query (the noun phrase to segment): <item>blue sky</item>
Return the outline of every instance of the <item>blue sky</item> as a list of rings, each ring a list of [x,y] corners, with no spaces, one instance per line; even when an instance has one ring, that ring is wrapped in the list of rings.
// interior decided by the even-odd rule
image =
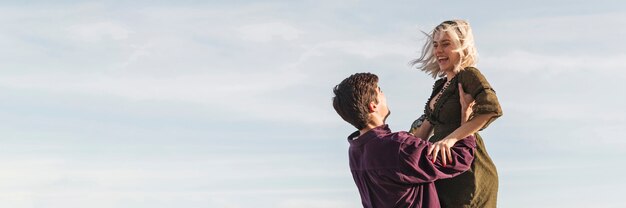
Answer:
[[[505,114],[481,134],[500,174],[499,206],[504,207],[625,207],[620,191],[626,184],[624,163],[626,142],[621,131],[626,127],[626,98],[621,86],[626,78],[625,28],[626,4],[615,1],[474,1],[470,2],[374,1],[197,1],[3,2],[0,6],[0,116],[0,208],[63,207],[209,207],[228,208],[251,207],[360,207],[359,196],[348,169],[346,136],[355,130],[338,117],[331,107],[332,87],[350,74],[361,72],[377,73],[393,114],[387,121],[393,130],[405,130],[422,110],[434,80],[407,64],[417,56],[425,39],[420,30],[427,31],[442,21],[457,18],[466,19],[472,24],[479,53],[478,66],[496,90]]]

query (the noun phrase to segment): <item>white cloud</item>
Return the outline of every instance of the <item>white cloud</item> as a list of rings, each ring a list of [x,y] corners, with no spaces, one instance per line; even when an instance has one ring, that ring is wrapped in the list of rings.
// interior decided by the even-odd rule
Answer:
[[[35,207],[36,202],[32,199],[35,198],[35,197],[32,192],[18,191],[11,191],[1,192],[0,190],[0,206],[2,207],[21,208],[30,208]]]
[[[242,26],[238,28],[239,35],[242,39],[251,41],[266,42],[270,41],[274,39],[293,40],[298,38],[303,32],[295,27],[284,23],[276,22],[266,23],[248,25]]]
[[[489,23],[489,28],[482,32],[480,38],[485,40],[484,44],[489,44],[496,43],[505,46],[539,46],[536,48],[550,48],[563,43],[563,49],[568,49],[589,43],[594,43],[594,45],[571,50],[560,50],[564,52],[576,52],[585,51],[586,49],[595,48],[599,45],[605,44],[609,46],[619,45],[622,49],[624,45],[620,38],[620,36],[626,34],[626,29],[618,26],[626,24],[626,14],[618,12],[611,13],[607,12],[592,13],[569,15],[554,15],[513,19],[504,18],[495,20]],[[607,51],[595,51],[601,53]]]
[[[579,73],[602,74],[621,75],[626,75],[625,67],[626,69],[626,54],[590,54],[578,55],[558,54],[536,53],[525,51],[512,51],[504,54],[491,54],[487,56],[481,57],[479,64],[487,68],[519,72],[526,74],[537,73],[557,74],[578,72]]]
[[[338,40],[323,42],[311,48],[307,53],[321,55],[325,53],[340,52],[361,56],[365,58],[374,58],[382,56],[401,56],[408,57],[413,49],[411,45],[404,43],[391,41],[386,39],[365,39],[363,40]]]
[[[287,199],[279,204],[278,207],[285,208],[292,208],[296,207],[301,208],[335,208],[352,207],[356,207],[361,206],[360,201],[356,200],[357,201],[337,200],[322,200],[318,198],[308,198],[310,199],[304,198],[300,199],[296,198],[294,199]]]
[[[127,202],[134,201],[149,201],[160,200],[164,202],[173,201],[184,204],[211,204],[247,207],[245,202],[237,201],[242,197],[260,197],[269,201],[257,205],[264,207],[282,203],[285,196],[290,196],[285,205],[292,205],[297,201],[303,202],[312,199],[306,197],[334,196],[338,194],[354,194],[354,186],[347,189],[334,184],[325,186],[318,184],[312,185],[305,182],[287,187],[276,186],[269,181],[290,181],[314,178],[318,181],[323,181],[337,176],[334,169],[330,175],[319,167],[320,163],[310,163],[307,169],[296,165],[286,168],[284,164],[292,164],[312,159],[294,155],[244,155],[240,154],[204,156],[194,155],[177,155],[173,157],[160,155],[155,158],[136,157],[130,158],[107,154],[90,154],[83,157],[62,158],[56,155],[47,155],[40,152],[28,154],[30,159],[21,158],[0,161],[4,164],[0,172],[0,178],[5,182],[0,189],[0,205],[11,205],[19,207],[29,207],[30,203],[45,203],[52,207],[77,207],[95,201],[107,201],[94,207],[133,207]],[[345,204],[341,200],[328,200],[313,205]],[[349,171],[343,169],[339,175],[349,178]],[[349,185],[351,180],[345,180]],[[297,200],[304,196],[304,200]],[[244,182],[246,188],[242,189]]]
[[[621,122],[603,122],[598,125],[590,125],[586,128],[577,128],[571,133],[575,139],[577,145],[584,149],[593,148],[602,148],[603,150],[614,151],[620,151],[626,148],[626,142],[621,134],[621,132],[626,125],[626,121],[622,120]]]
[[[80,24],[69,27],[68,31],[69,31],[72,36],[80,40],[90,42],[94,42],[108,39],[117,40],[122,40],[127,39],[132,32],[123,25],[111,22],[97,22],[93,23]]]
[[[262,120],[268,126],[287,121],[296,132],[324,131],[310,135],[294,135],[294,139],[305,137],[346,137],[343,131],[324,127],[332,125],[350,127],[335,115],[330,104],[330,88],[346,74],[366,70],[379,70],[387,86],[407,87],[389,69],[408,70],[406,64],[420,47],[410,39],[421,36],[408,22],[425,21],[415,9],[398,10],[390,3],[375,14],[358,2],[349,2],[333,8],[351,13],[320,17],[318,12],[332,6],[310,3],[286,4],[274,2],[265,3],[198,6],[170,3],[166,6],[104,3],[75,6],[56,4],[50,8],[21,6],[1,10],[0,15],[5,28],[0,36],[0,44],[13,50],[5,53],[0,80],[1,95],[25,98],[20,101],[7,100],[6,138],[15,143],[34,137],[55,145],[49,148],[35,147],[34,159],[4,161],[0,179],[6,182],[0,190],[0,207],[32,207],[44,204],[48,207],[278,207],[359,207],[358,194],[347,171],[346,158],[323,160],[303,156],[303,152],[275,155],[261,148],[275,144],[274,135],[280,127],[265,129],[237,122],[223,124],[257,133],[263,144],[234,142],[225,144],[234,148],[208,147],[216,135],[228,135],[232,133],[213,128],[210,136],[201,130],[207,119],[220,120],[239,116],[241,121]],[[626,53],[604,53],[605,49],[618,50],[625,47],[620,39],[624,33],[624,14],[607,14],[514,19],[482,16],[474,25],[486,25],[493,29],[478,37],[486,41],[478,44],[491,46],[497,54],[482,54],[481,66],[502,72],[485,71],[496,86],[505,104],[505,116],[496,125],[508,127],[488,130],[504,135],[518,126],[534,126],[533,122],[558,120],[562,122],[528,131],[530,141],[552,150],[574,152],[591,147],[611,146],[589,151],[604,152],[609,148],[618,150],[626,145],[617,134],[625,122],[619,101],[597,106],[612,113],[596,113],[591,108],[599,102],[592,97],[619,94],[619,88],[603,86],[584,91],[593,83],[579,82],[576,95],[569,97],[561,87],[571,86],[572,74],[616,82],[624,77]],[[121,106],[138,101],[157,104],[161,101],[192,103],[188,124],[194,128],[184,136],[208,138],[209,142],[188,141],[198,152],[176,158],[174,150],[162,155],[144,142],[161,133],[178,136],[178,129],[152,130],[162,128],[149,123],[135,124],[131,121],[112,124],[83,120],[82,112],[67,111],[35,116],[10,108],[57,96],[65,99],[51,105],[70,105],[61,107],[40,103],[45,110],[70,109],[85,98]],[[579,161],[565,164],[532,166],[523,164],[500,167],[504,184],[520,184],[519,179],[510,179],[511,174],[571,171]],[[100,131],[137,139],[131,154],[133,161],[97,146],[121,142],[119,138],[103,141],[109,135],[88,137]],[[552,89],[539,92],[520,89],[519,83],[526,87],[537,85],[542,73],[558,80],[535,88]],[[4,153],[8,158],[33,152],[34,147],[26,142]],[[301,145],[311,145],[310,153],[337,144],[322,139]],[[160,117],[159,125],[168,125],[169,117],[147,110],[138,120]],[[28,119],[43,123],[63,123],[63,128],[33,129]],[[223,153],[240,149],[259,149],[255,154],[233,156]],[[281,181],[308,178],[300,184],[272,184],[267,178]],[[397,102],[406,102],[414,91],[406,90],[407,94],[393,98]],[[218,183],[239,186],[226,190],[211,189]],[[132,108],[117,111],[112,107],[106,111],[118,114],[137,110]],[[309,167],[303,168],[295,161],[310,161]],[[399,22],[384,19],[391,16],[407,19]],[[567,103],[551,95],[559,95],[575,102]],[[302,5],[316,7],[299,14]],[[567,53],[544,50],[548,45]],[[576,167],[595,168],[587,161]],[[240,181],[259,182],[251,188]],[[607,44],[605,48],[597,48],[590,44]],[[550,139],[546,132],[563,138]],[[92,149],[103,150],[95,153],[82,153]],[[170,122],[182,121],[176,114]],[[253,166],[255,175],[245,174]],[[536,147],[526,147],[528,152],[537,151]],[[606,205],[617,202],[607,197]],[[320,183],[338,182],[331,187]],[[214,149],[221,153],[203,154]],[[570,126],[583,127],[571,132]],[[588,118],[590,126],[580,124]],[[252,200],[241,202],[242,195]],[[533,192],[538,195],[551,196],[543,192]],[[92,154],[101,160],[90,160]]]
[[[29,89],[60,93],[98,94],[116,96],[134,100],[167,100],[206,103],[220,102],[215,98],[224,98],[234,94],[256,95],[281,89],[299,82],[302,78],[289,72],[271,74],[259,73],[241,74],[237,73],[225,74],[205,74],[183,75],[172,77],[156,77],[128,74],[122,75],[102,74],[98,73],[90,74],[44,74],[3,76],[0,80],[0,85],[17,89]],[[282,80],[279,82],[271,82],[271,80]]]
[[[254,73],[204,74],[182,75],[171,77],[154,77],[138,75],[80,74],[63,74],[9,75],[0,77],[0,86],[16,89],[34,90],[39,92],[58,93],[69,95],[94,95],[120,97],[132,101],[169,101],[193,103],[204,105],[209,109],[235,113],[259,119],[292,121],[297,120],[304,122],[325,122],[327,118],[311,116],[311,113],[324,114],[325,111],[320,112],[314,108],[303,111],[302,103],[295,102],[286,97],[280,99],[267,95],[296,85],[304,80],[304,76],[287,71],[270,73]]]

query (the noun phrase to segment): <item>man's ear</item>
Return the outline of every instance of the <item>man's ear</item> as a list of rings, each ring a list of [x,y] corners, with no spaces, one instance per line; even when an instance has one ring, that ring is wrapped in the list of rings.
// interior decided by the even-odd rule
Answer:
[[[377,108],[377,104],[374,102],[370,102],[368,105],[368,109],[370,113],[375,112]]]

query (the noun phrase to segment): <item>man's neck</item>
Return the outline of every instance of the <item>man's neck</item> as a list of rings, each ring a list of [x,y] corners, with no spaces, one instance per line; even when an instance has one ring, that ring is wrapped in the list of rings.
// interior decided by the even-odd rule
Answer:
[[[373,128],[366,127],[366,128],[359,130],[359,137],[363,135],[367,132]]]
[[[373,123],[368,123],[367,127],[366,127],[363,129],[359,130],[360,135],[358,136],[361,136],[368,132],[369,131],[375,128],[384,124],[383,122],[377,122]]]

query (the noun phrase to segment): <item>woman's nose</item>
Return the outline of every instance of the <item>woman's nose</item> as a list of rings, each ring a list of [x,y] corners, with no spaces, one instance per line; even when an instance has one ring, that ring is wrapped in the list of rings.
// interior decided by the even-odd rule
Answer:
[[[443,52],[443,51],[442,47],[435,47],[435,53],[438,54]]]

